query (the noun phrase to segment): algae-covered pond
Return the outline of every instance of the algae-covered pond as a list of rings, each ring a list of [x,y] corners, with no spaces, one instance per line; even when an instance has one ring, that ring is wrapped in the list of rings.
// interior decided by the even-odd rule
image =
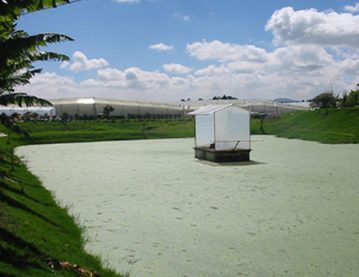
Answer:
[[[322,277],[359,276],[359,270],[359,145],[326,145],[313,142],[277,138],[270,136],[252,136],[251,163],[223,165],[203,162],[194,159],[193,139],[172,139],[30,146],[17,148],[16,154],[25,158],[31,171],[42,179],[44,184],[62,204],[70,206],[70,211],[78,216],[81,223],[87,227],[87,233],[90,240],[86,247],[91,253],[101,254],[110,266],[121,272],[130,271],[132,276],[144,277],[155,276],[163,277],[174,276],[182,277],[207,276],[305,276]]]

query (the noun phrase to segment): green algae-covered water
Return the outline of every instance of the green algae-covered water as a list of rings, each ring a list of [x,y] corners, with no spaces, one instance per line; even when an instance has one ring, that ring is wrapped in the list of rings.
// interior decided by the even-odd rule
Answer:
[[[305,276],[322,277],[359,276],[359,145],[326,145],[313,142],[277,138],[270,136],[252,136],[251,163],[223,165],[199,161],[194,158],[193,139],[177,139],[130,141],[32,146],[18,147],[16,155],[23,156],[32,172],[40,177],[45,185],[63,205],[68,205],[86,227],[90,239],[86,249],[103,257],[111,267],[121,272],[130,271],[132,276],[140,277],[259,276]]]

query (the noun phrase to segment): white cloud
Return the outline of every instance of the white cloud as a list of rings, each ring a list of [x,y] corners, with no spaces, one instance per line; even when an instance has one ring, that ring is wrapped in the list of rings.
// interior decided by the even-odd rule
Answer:
[[[172,64],[167,64],[163,65],[163,67],[167,72],[179,74],[186,74],[192,71],[192,69],[184,66],[180,64],[170,63]]]
[[[108,62],[105,60],[101,58],[102,59],[94,59],[88,60],[86,56],[82,52],[78,51],[77,51],[73,54],[73,58],[74,62],[72,64],[68,62],[63,62],[60,68],[68,68],[76,72],[86,70],[94,69],[103,67],[108,66]]]
[[[359,25],[359,16],[354,16],[348,13],[344,13],[340,14],[335,12],[323,13],[325,12],[319,12],[315,9],[294,11],[292,7],[288,7],[278,10],[273,14],[265,27],[266,31],[272,31],[274,38],[274,42],[277,44],[315,44],[325,46],[337,46],[359,48],[359,28],[356,27]]]
[[[297,72],[302,71],[309,72],[320,69],[332,64],[334,61],[333,57],[329,54],[322,48],[318,46],[310,45],[302,45],[298,46],[291,46],[283,48],[276,49],[274,52],[270,54],[272,60],[266,65],[271,67],[270,70],[282,70],[290,72],[294,71]]]
[[[47,73],[35,75],[31,80],[31,84],[35,85],[50,84],[50,83],[54,85],[55,86],[71,85],[75,85],[75,84],[74,80],[70,77],[66,77],[57,75],[56,73],[52,73],[46,72]]]
[[[359,60],[352,60],[348,59],[339,63],[338,65],[343,74],[351,76],[358,76],[359,74]]]
[[[168,51],[174,49],[174,46],[172,46],[166,45],[162,43],[158,43],[160,44],[150,45],[149,48],[151,49],[159,51]]]
[[[32,84],[19,88],[19,91],[24,91],[30,95],[33,95],[47,99],[70,98],[74,95],[80,95],[80,91],[77,84],[72,77],[62,76],[57,75],[56,73],[51,73],[47,72],[45,73],[36,75],[30,80]]]
[[[90,75],[87,80],[75,82],[73,78],[60,76],[53,73],[40,74],[31,80],[31,85],[20,89],[38,97],[51,98],[93,97],[132,100],[164,102],[190,98],[194,100],[199,98],[208,99],[216,95],[230,95],[243,99],[273,99],[279,97],[288,97],[298,99],[309,99],[322,92],[332,83],[335,93],[353,88],[359,81],[359,50],[357,45],[358,33],[356,29],[358,17],[348,14],[339,14],[332,11],[320,12],[313,9],[309,10],[295,11],[291,8],[284,8],[274,13],[265,28],[273,33],[275,41],[281,45],[269,50],[253,45],[243,45],[215,40],[209,42],[199,41],[187,44],[186,53],[196,61],[189,67],[169,62],[158,69],[168,72],[187,75],[177,77],[158,71],[147,71],[138,67],[132,67],[122,70],[115,68],[99,68],[108,64],[100,59],[89,60],[80,52],[76,52],[73,63],[63,63],[62,67],[78,71],[98,67],[96,78]],[[169,51],[175,47],[159,43],[148,48],[160,51]]]
[[[297,98],[309,98],[318,94],[331,82],[338,88],[343,89],[349,85],[344,74],[344,70],[355,72],[359,69],[359,63],[350,59],[344,63],[336,61],[333,55],[327,52],[323,47],[315,45],[292,45],[276,49],[272,52],[268,52],[263,49],[237,45],[232,45],[218,41],[212,42],[195,43],[187,46],[187,50],[190,55],[196,57],[201,60],[212,60],[222,62],[218,65],[214,64],[198,70],[194,73],[199,78],[194,78],[192,82],[200,83],[215,95],[214,90],[227,91],[227,94],[236,96],[240,98],[263,98],[264,94],[267,98],[275,98],[281,96],[285,96]],[[260,53],[260,55],[254,55],[255,58],[247,53],[252,53],[253,48],[255,53]],[[207,86],[204,82],[208,82]]]
[[[230,95],[243,99],[263,98],[272,99],[279,97],[289,97],[299,99],[309,99],[323,91],[330,83],[341,92],[359,81],[359,59],[348,58],[342,61],[338,61],[322,47],[314,45],[292,45],[276,49],[270,53],[260,48],[262,54],[265,58],[258,62],[254,59],[243,58],[243,50],[246,46],[232,44],[229,48],[227,61],[216,63],[217,59],[227,60],[222,57],[218,58],[216,53],[213,53],[215,63],[195,71],[194,75],[188,75],[184,78],[172,77],[158,71],[146,71],[134,66],[123,70],[113,68],[97,69],[97,77],[86,80],[78,84],[71,78],[59,76],[53,73],[45,73],[35,77],[25,91],[46,98],[55,94],[58,96],[50,98],[96,97],[133,100],[166,102],[187,98],[196,99],[201,98],[208,99],[216,95]],[[191,69],[179,64],[167,64],[162,67],[170,72],[183,73],[188,74]],[[229,44],[217,41],[215,45],[226,49]],[[242,54],[234,54],[232,49],[240,49]],[[197,52],[199,60],[204,57]],[[211,56],[205,55],[206,59],[210,60]]]
[[[201,41],[203,42],[196,42],[192,44],[187,44],[186,48],[188,53],[192,56],[196,57],[201,60],[216,60],[220,62],[224,62],[232,60],[246,60],[256,62],[263,62],[267,59],[265,50],[251,45],[234,45],[226,43],[222,43],[221,41],[215,40],[211,42]]]
[[[80,85],[84,87],[100,87],[101,85],[101,83],[94,79],[88,79],[86,80],[81,82]]]
[[[269,53],[265,52],[266,60],[259,63],[252,60],[245,60],[241,57],[232,60],[227,63],[223,63],[218,66],[212,64],[206,68],[195,71],[195,75],[200,76],[218,76],[229,75],[236,76],[244,74],[251,74],[265,76],[269,76],[275,73],[288,76],[292,74],[304,74],[302,75],[312,74],[330,66],[335,63],[334,58],[321,47],[312,45],[304,45],[300,46],[290,46],[276,49],[274,52]]]
[[[344,7],[344,11],[350,12],[351,13],[355,13],[359,12],[359,3],[355,3],[357,4],[354,6],[347,5]]]
[[[160,85],[167,84],[170,78],[165,74],[161,73],[157,71],[153,72],[145,71],[139,68],[133,67],[127,69],[123,71],[113,68],[98,70],[98,79],[96,84],[91,80],[90,82],[84,84],[97,85],[101,85],[105,87],[132,88],[130,87],[149,88],[157,87]]]
[[[200,76],[213,75],[228,74],[230,70],[225,66],[221,65],[223,66],[218,67],[214,65],[211,65],[203,69],[197,70],[194,74]]]

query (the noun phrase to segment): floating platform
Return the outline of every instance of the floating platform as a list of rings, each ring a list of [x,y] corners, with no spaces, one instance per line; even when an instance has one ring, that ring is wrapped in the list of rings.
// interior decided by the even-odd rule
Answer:
[[[247,149],[225,150],[216,150],[213,148],[206,147],[206,148],[202,147],[198,148],[197,146],[195,149],[194,147],[195,153],[195,157],[198,159],[206,160],[214,162],[229,162],[244,161],[248,161],[250,160],[250,156],[249,154],[251,150]]]

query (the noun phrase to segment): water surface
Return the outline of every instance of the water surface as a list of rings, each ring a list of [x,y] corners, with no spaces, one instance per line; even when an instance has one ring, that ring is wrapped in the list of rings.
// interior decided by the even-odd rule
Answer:
[[[33,173],[38,175],[61,203],[71,206],[71,212],[79,216],[80,220],[87,228],[90,241],[86,246],[88,251],[99,254],[108,261],[109,265],[120,272],[131,271],[131,275],[141,277],[157,276],[161,277],[234,276],[305,276],[322,277],[359,276],[359,192],[358,145],[326,145],[313,142],[276,138],[269,136],[252,136],[252,141],[251,163],[224,165],[202,162],[194,159],[193,139],[181,139],[65,144],[19,147],[16,154],[24,157]]]

